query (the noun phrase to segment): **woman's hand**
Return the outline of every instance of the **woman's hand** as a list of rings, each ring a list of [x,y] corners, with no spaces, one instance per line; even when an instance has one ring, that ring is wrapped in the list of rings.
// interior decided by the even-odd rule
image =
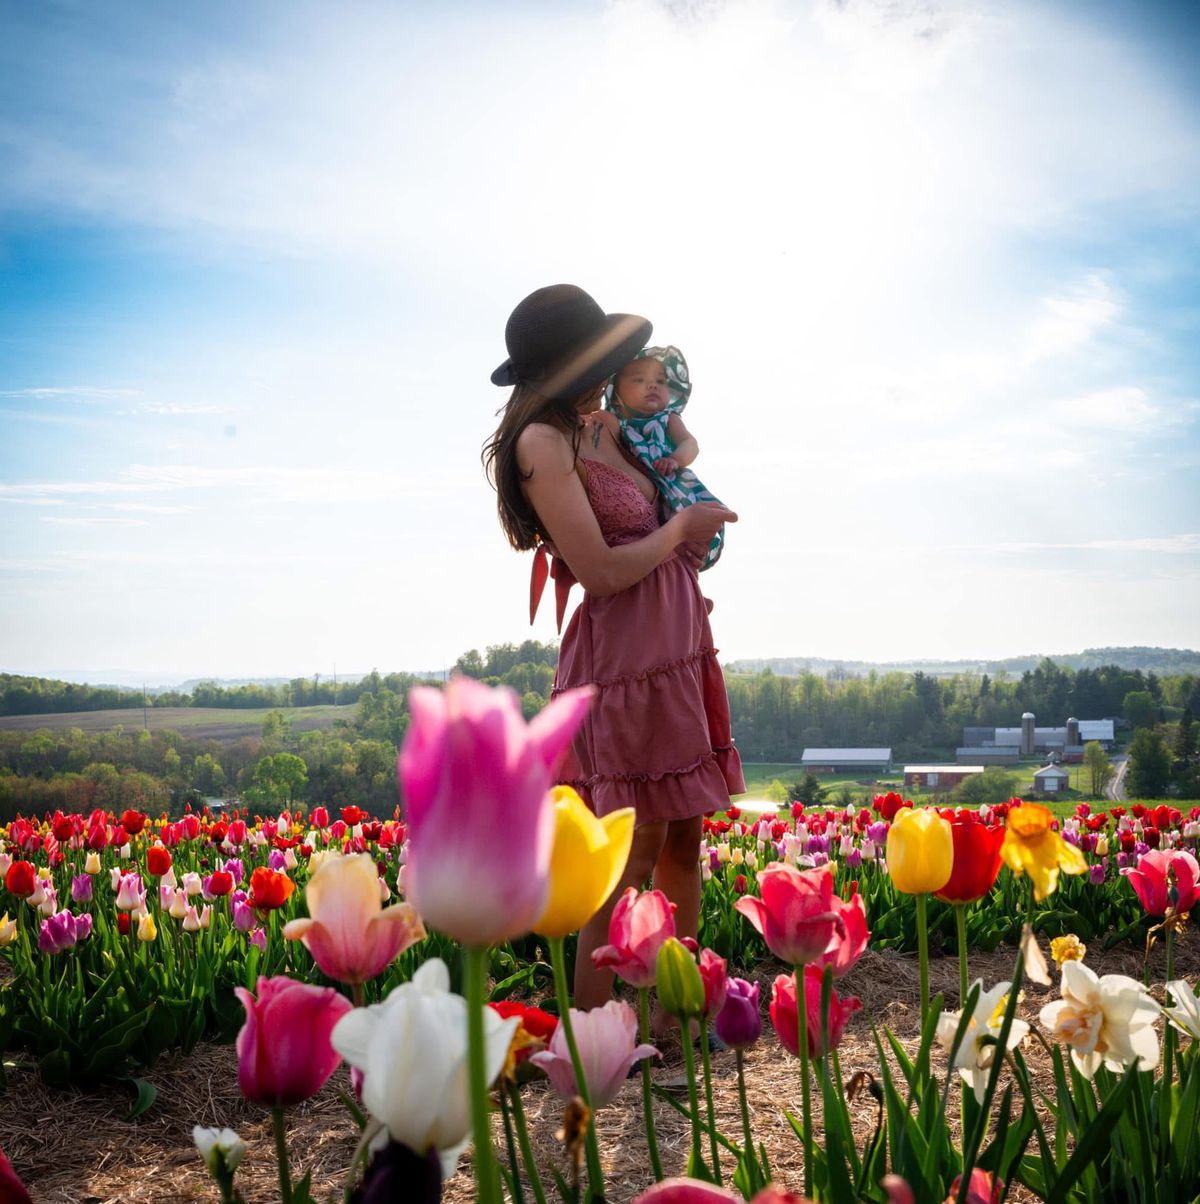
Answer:
[[[715,502],[698,502],[679,511],[671,518],[670,523],[678,525],[681,544],[701,543],[706,547],[723,524],[739,521],[736,513]]]

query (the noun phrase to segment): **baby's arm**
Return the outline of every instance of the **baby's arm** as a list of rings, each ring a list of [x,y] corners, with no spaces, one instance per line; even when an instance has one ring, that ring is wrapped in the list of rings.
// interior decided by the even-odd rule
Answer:
[[[697,458],[699,451],[698,442],[687,429],[681,417],[676,413],[671,413],[668,420],[667,433],[674,447],[672,454],[656,462],[655,469],[665,476],[672,476],[681,468],[688,466]]]

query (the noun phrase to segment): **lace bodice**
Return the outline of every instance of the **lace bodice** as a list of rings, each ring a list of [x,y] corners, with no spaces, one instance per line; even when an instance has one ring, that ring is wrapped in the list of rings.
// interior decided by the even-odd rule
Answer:
[[[634,481],[623,471],[599,460],[591,459],[585,461],[588,497],[606,543],[611,547],[633,542],[653,532],[659,525],[657,506],[643,495]]]

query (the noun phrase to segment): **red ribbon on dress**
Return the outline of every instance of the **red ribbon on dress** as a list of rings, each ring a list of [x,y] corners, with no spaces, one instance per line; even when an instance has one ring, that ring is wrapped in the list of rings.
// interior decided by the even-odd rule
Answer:
[[[556,630],[561,633],[570,590],[577,580],[564,560],[556,556],[551,556],[545,544],[539,544],[534,551],[530,588],[530,625],[534,623],[536,614],[548,576],[555,579],[556,619]]]

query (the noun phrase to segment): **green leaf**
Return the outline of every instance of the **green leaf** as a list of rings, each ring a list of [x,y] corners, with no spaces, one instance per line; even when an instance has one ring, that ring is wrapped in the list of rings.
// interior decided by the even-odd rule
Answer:
[[[133,1087],[136,1098],[130,1110],[123,1119],[130,1121],[143,1114],[153,1105],[157,1097],[158,1091],[156,1086],[144,1079],[136,1077],[129,1077],[122,1080]]]
[[[1071,1189],[1087,1167],[1101,1159],[1110,1137],[1130,1099],[1138,1073],[1135,1065],[1128,1070],[1118,1086],[1109,1096],[1093,1122],[1080,1134],[1076,1147],[1046,1198],[1046,1204],[1065,1204]]]

